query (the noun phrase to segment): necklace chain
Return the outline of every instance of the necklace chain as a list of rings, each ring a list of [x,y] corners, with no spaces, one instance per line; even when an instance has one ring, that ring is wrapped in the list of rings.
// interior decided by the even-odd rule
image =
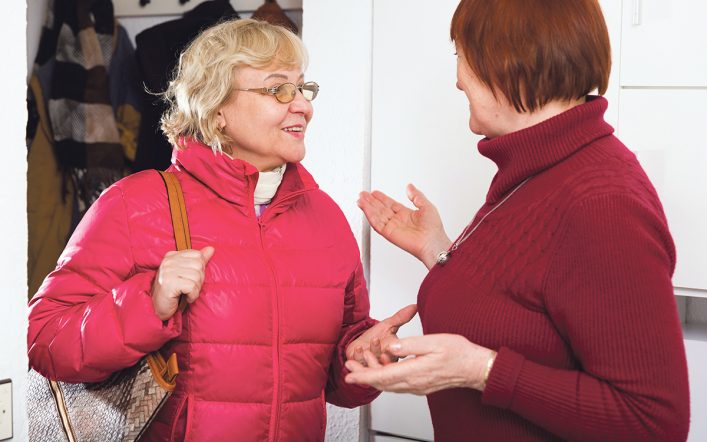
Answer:
[[[472,235],[488,216],[492,214],[495,210],[499,208],[517,191],[533,177],[528,177],[513,189],[497,204],[482,217],[472,228],[473,220],[466,226],[462,233],[448,250],[438,253],[436,259],[436,263],[443,266],[448,260],[452,253],[465,241]]]

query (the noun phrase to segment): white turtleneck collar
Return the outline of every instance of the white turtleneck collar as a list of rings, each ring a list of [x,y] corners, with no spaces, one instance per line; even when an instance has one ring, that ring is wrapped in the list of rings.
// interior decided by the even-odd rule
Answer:
[[[286,163],[271,171],[265,172],[260,172],[254,193],[254,201],[255,205],[262,205],[269,204],[277,191],[282,181],[286,167]]]

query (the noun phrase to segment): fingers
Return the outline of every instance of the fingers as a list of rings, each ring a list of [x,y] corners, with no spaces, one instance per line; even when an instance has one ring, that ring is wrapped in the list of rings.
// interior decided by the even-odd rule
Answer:
[[[380,365],[372,354],[368,351],[368,360],[371,366],[367,367],[354,360],[350,360],[346,362],[346,368],[351,372],[345,376],[345,382],[351,384],[358,384],[369,385],[382,391],[409,392],[416,392],[411,389],[409,379],[425,369],[419,362],[414,360],[406,361],[396,364]]]
[[[379,360],[382,365],[387,365],[398,361],[398,358],[389,354],[390,353],[384,353],[380,356]]]
[[[442,343],[438,341],[435,334],[430,335],[403,338],[391,343],[386,346],[385,351],[393,355],[401,358],[412,355],[418,356],[435,352],[437,350],[439,350]]]
[[[363,211],[369,223],[373,229],[380,233],[382,232],[388,222],[394,214],[394,213],[379,200],[368,193],[362,192],[357,203],[358,205]]]
[[[370,193],[371,197],[384,207],[388,208],[392,208],[394,205],[399,204],[398,202],[384,193],[376,190]]]
[[[183,294],[187,297],[187,302],[192,303],[197,299],[203,285],[205,274],[205,268],[209,261],[215,253],[214,247],[208,246],[200,250],[191,249],[175,252],[168,252],[162,262],[158,274],[158,283],[165,290],[170,293],[170,297],[176,298]]]
[[[204,265],[206,265],[214,254],[215,252],[215,248],[211,246],[207,246],[203,248],[202,248],[200,252],[204,261]]]
[[[358,203],[359,207],[363,206],[367,206],[373,209],[379,210],[386,209],[394,213],[398,212],[400,210],[405,209],[405,206],[401,204],[392,198],[391,198],[382,192],[378,191],[371,192],[360,192]]]
[[[354,351],[354,353],[353,360],[360,364],[363,366],[367,365],[366,364],[363,349],[361,346],[357,346]]]
[[[175,293],[185,296],[187,303],[191,304],[197,300],[201,291],[201,288],[203,284],[203,277],[199,277],[194,279],[187,278],[179,276],[177,281],[174,286],[175,289],[174,292]]]
[[[416,304],[411,304],[406,306],[399,310],[395,314],[384,320],[392,326],[396,327],[395,332],[401,326],[407,323],[416,315],[417,309]]]
[[[415,207],[419,209],[423,207],[431,205],[430,201],[426,197],[423,193],[412,184],[411,183],[406,186],[406,191],[408,199],[412,202]]]
[[[370,351],[364,351],[363,355],[366,363],[367,367],[374,368],[378,368],[382,367],[376,355]]]
[[[380,339],[376,337],[371,342],[370,347],[370,351],[378,360],[381,356],[382,352],[381,342]]]

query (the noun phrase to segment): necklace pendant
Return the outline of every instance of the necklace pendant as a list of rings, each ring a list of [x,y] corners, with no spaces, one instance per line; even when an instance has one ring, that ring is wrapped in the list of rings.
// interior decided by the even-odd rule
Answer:
[[[436,264],[441,266],[442,265],[446,264],[448,260],[450,255],[448,251],[442,251],[437,254],[436,259]]]

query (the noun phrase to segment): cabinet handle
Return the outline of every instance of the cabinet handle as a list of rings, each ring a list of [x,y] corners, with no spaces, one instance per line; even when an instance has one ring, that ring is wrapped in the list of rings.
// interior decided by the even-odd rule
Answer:
[[[631,24],[636,26],[641,25],[641,0],[633,0],[632,22],[633,23]]]

